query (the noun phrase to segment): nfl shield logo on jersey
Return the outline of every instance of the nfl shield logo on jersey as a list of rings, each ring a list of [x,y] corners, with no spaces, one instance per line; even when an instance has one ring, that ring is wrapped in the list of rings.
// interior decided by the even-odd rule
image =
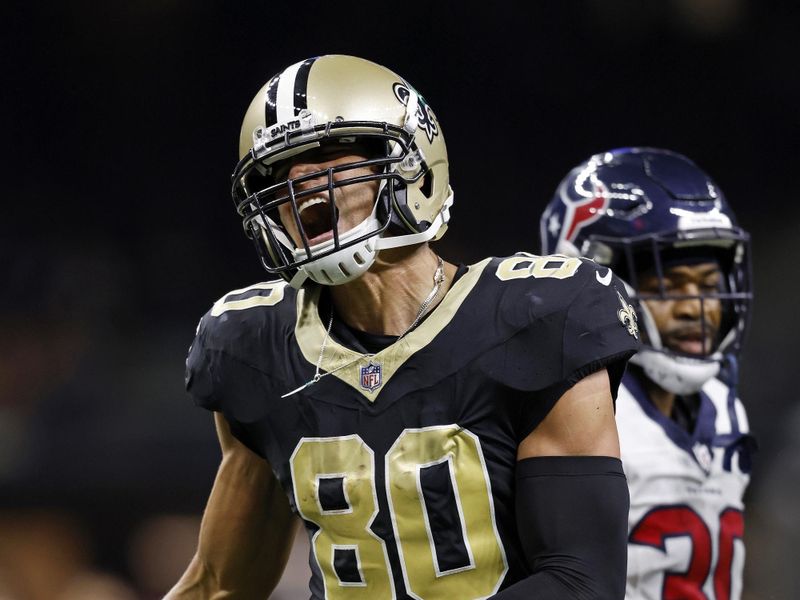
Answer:
[[[370,361],[368,365],[361,368],[361,387],[371,392],[381,386],[382,382],[382,369],[380,363],[374,363]]]

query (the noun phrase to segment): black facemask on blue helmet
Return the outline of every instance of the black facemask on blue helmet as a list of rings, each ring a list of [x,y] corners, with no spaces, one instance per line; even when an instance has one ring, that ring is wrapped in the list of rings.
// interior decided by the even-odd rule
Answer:
[[[630,361],[641,366],[649,377],[666,390],[681,394],[697,392],[709,378],[716,376],[726,359],[738,356],[748,324],[752,297],[749,235],[738,225],[734,214],[716,183],[689,159],[675,152],[652,148],[622,148],[595,155],[572,170],[561,182],[541,218],[540,229],[542,252],[587,257],[610,268],[625,281],[634,300],[644,329],[643,349]],[[719,301],[722,311],[720,325],[711,348],[701,355],[684,353],[665,347],[651,315],[642,300],[673,300],[677,299],[695,300],[700,303],[701,326],[706,329],[704,302]],[[654,275],[663,282],[665,272],[671,265],[716,262],[722,275],[722,286],[713,292],[676,296],[660,285],[658,290],[641,290],[640,280],[643,273]]]

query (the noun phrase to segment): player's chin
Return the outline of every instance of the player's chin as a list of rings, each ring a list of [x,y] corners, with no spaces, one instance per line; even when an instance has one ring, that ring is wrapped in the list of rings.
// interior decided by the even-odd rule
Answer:
[[[674,352],[691,357],[704,358],[713,353],[713,338],[690,337],[692,338],[668,338],[665,342],[665,346]]]

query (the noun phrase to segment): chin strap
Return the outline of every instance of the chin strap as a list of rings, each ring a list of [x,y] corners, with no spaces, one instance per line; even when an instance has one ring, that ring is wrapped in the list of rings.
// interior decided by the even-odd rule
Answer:
[[[454,198],[454,192],[450,189],[449,194],[440,211],[428,228],[424,231],[419,233],[400,235],[379,238],[377,242],[378,248],[380,250],[388,249],[417,244],[432,240],[436,237],[442,227],[446,226],[450,218],[450,207],[452,206]]]
[[[299,290],[303,285],[308,278],[307,274],[301,267],[297,271],[293,277],[289,281],[289,285],[293,288]]]

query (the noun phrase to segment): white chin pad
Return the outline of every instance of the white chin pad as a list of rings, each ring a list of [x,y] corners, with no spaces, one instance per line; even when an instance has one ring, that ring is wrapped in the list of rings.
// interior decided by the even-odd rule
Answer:
[[[353,245],[312,261],[300,268],[308,278],[317,283],[324,285],[340,285],[358,278],[370,268],[374,262],[378,251],[377,236],[372,236]],[[353,239],[380,228],[380,224],[375,216],[374,213],[357,226],[339,237],[340,244],[344,244]],[[334,239],[309,247],[312,254],[325,252],[334,246]],[[293,250],[294,260],[301,260],[305,258],[306,254],[304,249]]]
[[[701,359],[672,355],[650,349],[645,347],[631,358],[630,362],[639,365],[650,379],[666,391],[676,394],[684,395],[698,392],[706,382],[717,375],[720,369],[720,361],[714,357]]]

